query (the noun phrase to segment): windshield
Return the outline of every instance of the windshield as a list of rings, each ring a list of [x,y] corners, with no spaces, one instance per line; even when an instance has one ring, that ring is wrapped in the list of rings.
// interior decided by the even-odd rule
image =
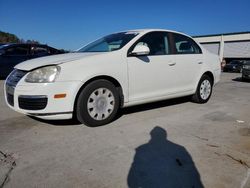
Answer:
[[[77,51],[80,52],[108,52],[118,50],[122,48],[124,46],[138,34],[139,33],[133,32],[122,32],[120,33],[112,34],[104,37],[91,43]]]

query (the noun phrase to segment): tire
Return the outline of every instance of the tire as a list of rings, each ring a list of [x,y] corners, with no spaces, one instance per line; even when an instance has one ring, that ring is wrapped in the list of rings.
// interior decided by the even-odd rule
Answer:
[[[117,113],[118,109],[120,105],[120,98],[118,90],[112,83],[106,80],[102,79],[91,82],[87,85],[80,93],[76,103],[76,106],[75,111],[77,120],[84,124],[88,126],[93,127],[104,125],[109,123],[113,120]]]
[[[199,104],[206,103],[210,98],[212,93],[213,85],[211,77],[210,77],[207,75],[203,75],[200,80],[197,87],[196,92],[192,97],[192,101],[196,103],[201,103]]]

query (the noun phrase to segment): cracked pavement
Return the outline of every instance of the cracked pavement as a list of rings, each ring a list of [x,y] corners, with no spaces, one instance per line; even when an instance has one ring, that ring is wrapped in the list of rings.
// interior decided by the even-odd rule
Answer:
[[[187,177],[194,172],[204,187],[213,188],[250,188],[250,115],[250,82],[241,82],[237,73],[223,73],[219,84],[215,86],[213,95],[207,104],[196,104],[189,102],[187,98],[176,99],[150,104],[142,105],[122,110],[120,117],[111,124],[95,128],[91,128],[68,121],[39,121],[10,110],[5,104],[3,94],[3,81],[0,82],[0,187],[92,187],[110,187],[136,187],[134,182],[129,182],[129,173],[135,169],[141,168],[136,181],[153,182],[164,182],[168,185],[177,185],[182,180],[184,188],[189,186]],[[165,131],[168,138],[163,142],[152,138],[152,131],[157,128]],[[148,170],[158,173],[166,172],[167,176],[160,181],[160,177],[146,171]],[[177,158],[179,148],[184,153]],[[142,156],[137,156],[142,150]],[[8,173],[7,181],[3,183]],[[142,169],[141,164],[145,164]]]

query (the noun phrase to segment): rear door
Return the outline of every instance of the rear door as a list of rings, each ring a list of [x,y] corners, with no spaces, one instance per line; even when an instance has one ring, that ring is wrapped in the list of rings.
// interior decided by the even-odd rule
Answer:
[[[184,35],[176,33],[171,33],[171,44],[173,48],[175,56],[176,67],[176,74],[178,75],[179,91],[183,92],[187,92],[196,88],[197,81],[200,79],[199,77],[201,74],[203,63],[203,56],[202,52],[200,48],[195,42],[194,40]]]

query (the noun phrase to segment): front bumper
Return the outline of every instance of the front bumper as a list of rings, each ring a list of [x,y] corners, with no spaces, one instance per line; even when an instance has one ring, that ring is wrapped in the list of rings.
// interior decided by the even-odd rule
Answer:
[[[52,83],[28,83],[24,82],[24,78],[22,78],[15,87],[10,86],[6,80],[4,89],[5,97],[6,102],[9,107],[18,112],[28,115],[35,116],[42,119],[68,119],[72,118],[74,107],[74,102],[78,91],[81,86],[81,82],[79,81],[56,82]],[[62,93],[67,95],[63,98],[55,98],[54,96],[58,94],[62,94]]]

